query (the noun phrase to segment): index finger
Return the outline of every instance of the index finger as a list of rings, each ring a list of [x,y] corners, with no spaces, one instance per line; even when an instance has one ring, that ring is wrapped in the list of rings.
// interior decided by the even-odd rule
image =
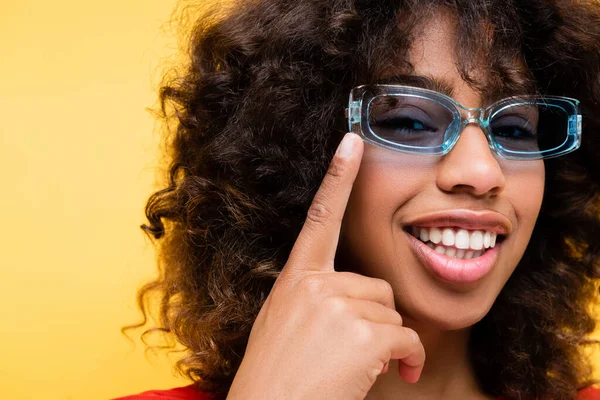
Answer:
[[[342,140],[330,164],[327,172],[307,212],[307,217],[291,252],[286,268],[310,270],[334,271],[333,264],[343,217],[353,185],[359,169],[363,151],[363,143],[361,138],[353,133],[347,133]]]

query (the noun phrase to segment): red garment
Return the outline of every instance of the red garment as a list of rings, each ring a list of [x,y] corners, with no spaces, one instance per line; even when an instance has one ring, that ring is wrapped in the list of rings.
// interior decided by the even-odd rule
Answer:
[[[153,390],[134,395],[116,398],[111,400],[155,400],[159,399],[166,400],[212,400],[213,398],[210,393],[200,392],[196,390],[193,384],[187,386],[175,388],[167,390]],[[578,392],[577,400],[600,400],[600,389],[593,387],[589,387]],[[501,396],[496,400],[502,400]]]
[[[213,400],[213,396],[209,393],[204,392],[200,392],[195,388],[194,384],[189,384],[191,385],[165,390],[152,390],[137,394],[111,399],[114,400],[155,400],[159,399],[166,400]]]
[[[578,392],[578,400],[596,400],[600,399],[600,389],[592,386]]]

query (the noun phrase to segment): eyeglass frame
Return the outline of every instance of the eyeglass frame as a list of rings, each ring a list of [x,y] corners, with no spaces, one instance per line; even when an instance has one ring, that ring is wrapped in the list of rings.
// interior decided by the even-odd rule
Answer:
[[[355,86],[350,92],[348,106],[345,110],[349,131],[358,134],[362,139],[371,144],[383,148],[409,154],[442,156],[450,152],[460,137],[465,127],[472,123],[476,123],[485,134],[490,150],[501,158],[511,160],[534,160],[554,158],[573,152],[581,146],[582,124],[582,116],[579,112],[579,100],[573,98],[561,96],[514,96],[501,99],[484,108],[466,108],[451,97],[439,92],[414,86],[381,84]],[[453,119],[444,133],[444,140],[441,145],[433,147],[424,147],[417,149],[413,146],[398,144],[393,146],[377,140],[375,135],[369,127],[368,119],[363,131],[363,110],[366,116],[370,105],[374,98],[383,95],[404,95],[432,100],[438,103],[452,113]],[[542,99],[565,103],[570,108],[570,112],[564,109],[568,116],[566,139],[562,144],[552,149],[535,152],[527,152],[504,149],[494,138],[489,126],[490,120],[499,112],[510,106],[543,103]],[[452,128],[455,132],[447,133]]]

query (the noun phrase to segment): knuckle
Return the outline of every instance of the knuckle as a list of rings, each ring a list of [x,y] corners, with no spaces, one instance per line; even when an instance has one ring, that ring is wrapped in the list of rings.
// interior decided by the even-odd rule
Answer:
[[[388,281],[379,278],[375,278],[377,283],[380,287],[381,292],[390,297],[393,298],[393,289],[391,285]]]
[[[391,284],[387,281],[383,279],[380,279],[376,278],[376,282],[379,287],[380,292],[389,304],[389,306],[394,306],[395,304],[394,296],[394,292]]]
[[[376,336],[372,326],[368,321],[364,320],[356,320],[354,328],[354,337],[356,341],[357,341],[359,345],[367,345],[372,344]]]
[[[331,212],[323,202],[319,200],[315,200],[311,205],[308,210],[307,215],[307,220],[312,223],[319,224],[324,224],[329,218],[330,220]]]
[[[366,380],[368,383],[372,385],[374,383],[381,372],[381,368],[368,368],[365,372],[366,376]]]
[[[311,297],[315,297],[321,295],[325,290],[325,282],[316,275],[310,275],[301,279],[300,284],[302,291]]]
[[[335,179],[338,180],[347,173],[350,167],[350,162],[346,159],[344,159],[336,155],[333,160],[330,164],[327,171],[326,175]]]
[[[397,312],[396,311],[397,324],[401,326],[403,325],[403,319],[401,315]]]
[[[343,298],[337,297],[330,297],[325,300],[324,305],[328,313],[338,315],[343,314],[347,312],[349,307],[347,303]]]
[[[406,328],[406,334],[407,340],[409,345],[414,346],[415,346],[419,345],[420,341],[420,339],[416,331],[413,330],[409,328]]]

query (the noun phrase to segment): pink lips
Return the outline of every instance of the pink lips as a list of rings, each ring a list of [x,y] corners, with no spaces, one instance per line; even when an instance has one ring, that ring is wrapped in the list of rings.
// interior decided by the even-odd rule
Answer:
[[[481,279],[490,272],[497,260],[501,243],[497,243],[494,248],[489,248],[482,256],[472,259],[459,259],[446,256],[435,251],[419,240],[411,235],[405,232],[408,237],[417,257],[426,268],[439,278],[445,281],[453,283],[464,284],[474,283]]]
[[[496,233],[502,235],[508,235],[512,230],[512,225],[510,220],[503,214],[489,210],[484,210],[476,211],[468,209],[451,209],[449,210],[442,210],[428,213],[410,221],[406,221],[402,224],[406,226],[431,227],[450,226],[457,228],[472,230],[484,230]]]

